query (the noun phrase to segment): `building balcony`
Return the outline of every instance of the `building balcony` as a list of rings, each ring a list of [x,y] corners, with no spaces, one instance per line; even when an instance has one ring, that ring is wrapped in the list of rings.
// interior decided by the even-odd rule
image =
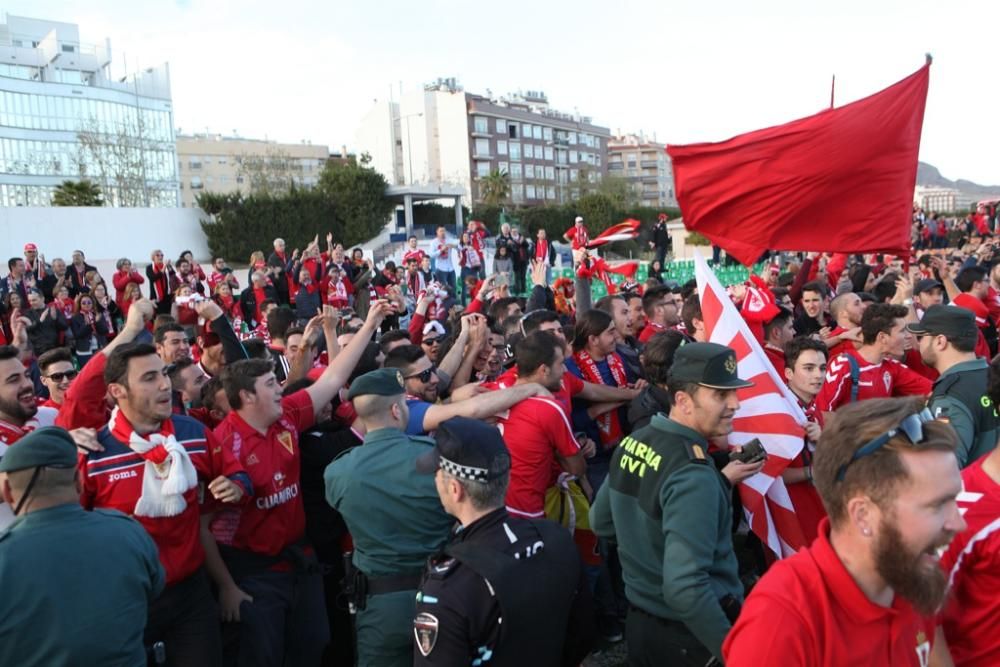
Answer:
[[[639,165],[644,168],[657,168],[658,164],[658,160],[642,160]]]
[[[611,170],[620,170],[624,169],[624,164],[621,162],[612,162],[608,164],[608,169]]]
[[[641,181],[644,183],[657,183],[659,180],[659,176],[655,174],[649,175],[651,174],[643,174],[641,177]]]
[[[641,195],[643,199],[659,199],[659,191],[643,191]]]
[[[473,159],[487,161],[495,159],[495,156],[489,154],[473,153]]]

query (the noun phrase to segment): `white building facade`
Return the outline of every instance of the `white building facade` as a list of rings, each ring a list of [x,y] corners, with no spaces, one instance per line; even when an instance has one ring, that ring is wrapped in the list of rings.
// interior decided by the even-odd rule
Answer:
[[[122,78],[112,79],[110,41],[98,45],[81,43],[78,25],[12,16],[0,25],[0,206],[49,206],[55,187],[64,181],[87,178],[102,189],[106,205],[159,207],[179,204],[176,149],[168,64]]]

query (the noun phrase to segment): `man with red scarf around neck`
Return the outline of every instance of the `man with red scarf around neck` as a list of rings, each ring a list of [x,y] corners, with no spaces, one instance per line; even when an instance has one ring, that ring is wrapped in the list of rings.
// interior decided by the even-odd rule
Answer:
[[[211,531],[221,546],[224,562],[208,564],[220,584],[223,618],[240,622],[239,665],[317,665],[329,637],[322,581],[314,552],[305,539],[305,515],[300,486],[301,453],[298,435],[314,426],[316,415],[335,398],[357,364],[376,330],[392,309],[387,300],[374,301],[362,328],[311,386],[283,397],[270,363],[250,358],[227,366],[221,378],[232,410],[214,432],[224,450],[236,456],[249,472],[254,490],[254,502],[211,518]],[[310,321],[303,339],[309,339],[320,322],[329,348],[336,338],[336,314],[330,310]],[[303,343],[293,363],[300,369],[312,364],[312,340]]]
[[[217,665],[221,660],[221,643],[217,621],[218,616],[205,570],[206,548],[217,556],[217,548],[210,535],[199,526],[199,480],[206,483],[204,497],[239,505],[252,489],[248,478],[232,457],[225,454],[202,424],[188,417],[172,415],[171,386],[164,364],[152,346],[131,342],[144,328],[144,318],[153,316],[152,302],[141,300],[135,304],[121,333],[89,362],[67,395],[57,423],[65,427],[91,424],[94,413],[103,411],[103,397],[109,392],[117,405],[107,426],[97,436],[103,450],[82,455],[80,463],[84,486],[81,501],[85,508],[112,508],[136,518],[154,539],[167,575],[167,588],[151,606],[145,643],[166,642],[169,665]]]

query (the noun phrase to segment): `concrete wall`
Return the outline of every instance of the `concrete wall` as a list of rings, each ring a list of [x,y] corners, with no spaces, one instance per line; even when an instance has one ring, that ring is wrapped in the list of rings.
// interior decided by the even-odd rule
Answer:
[[[117,258],[128,257],[142,270],[149,262],[151,250],[161,248],[169,258],[176,259],[183,250],[191,250],[198,262],[208,263],[210,256],[206,238],[199,224],[199,216],[206,215],[199,209],[181,208],[39,207],[2,207],[0,212],[0,272],[5,275],[7,258],[23,255],[24,243],[35,243],[48,262],[54,257],[62,257],[68,262],[74,249],[83,249],[89,263],[96,265],[106,279],[110,276]]]

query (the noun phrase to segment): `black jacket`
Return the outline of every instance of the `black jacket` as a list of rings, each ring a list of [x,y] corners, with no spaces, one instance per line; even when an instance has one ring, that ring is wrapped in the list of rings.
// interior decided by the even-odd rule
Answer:
[[[31,320],[32,324],[27,326],[28,337],[36,357],[60,345],[60,334],[70,328],[62,311],[57,309],[54,317],[48,316],[43,319],[42,315],[51,310],[47,307],[41,310],[26,309],[22,313]]]

